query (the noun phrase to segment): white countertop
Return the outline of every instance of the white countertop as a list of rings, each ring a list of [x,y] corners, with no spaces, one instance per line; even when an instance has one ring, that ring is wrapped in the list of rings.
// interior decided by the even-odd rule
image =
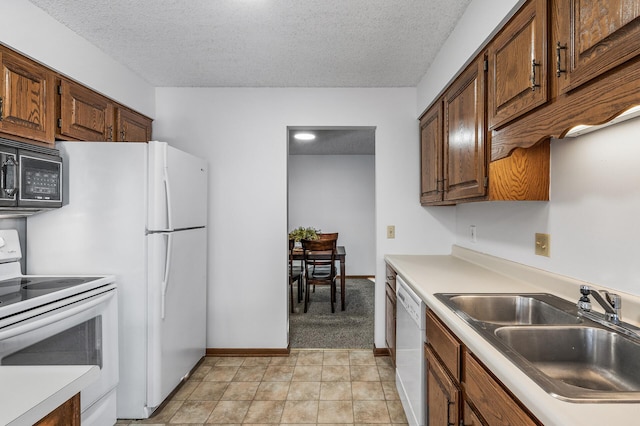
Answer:
[[[571,301],[578,301],[580,284],[588,284],[594,288],[601,288],[593,284],[558,275],[455,246],[451,255],[386,255],[385,259],[459,338],[530,411],[544,424],[550,426],[633,424],[640,416],[640,403],[574,403],[562,401],[548,394],[451,310],[434,297],[434,293],[548,292]],[[640,317],[640,298],[614,291],[622,296],[622,313],[623,321],[637,325]],[[597,303],[593,310],[598,310]]]
[[[98,379],[100,370],[98,366],[0,366],[0,425],[22,425],[33,424],[54,410],[94,381]]]

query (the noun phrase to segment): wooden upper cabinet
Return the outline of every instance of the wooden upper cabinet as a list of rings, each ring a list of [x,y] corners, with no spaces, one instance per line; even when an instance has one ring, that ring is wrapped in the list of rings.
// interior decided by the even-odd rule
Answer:
[[[43,142],[48,145],[54,145],[54,75],[52,71],[28,59],[9,50],[0,47],[0,59],[2,74],[2,83],[0,87],[0,133],[21,138]]]
[[[63,79],[59,83],[60,104],[57,136],[61,139],[69,139],[89,141],[114,141],[114,107],[112,102],[105,97],[77,83]]]
[[[421,204],[427,204],[438,201],[442,201],[443,197],[443,190],[442,183],[443,175],[442,166],[443,158],[442,154],[443,148],[442,119],[443,114],[442,107],[442,101],[439,100],[420,118],[421,164],[421,194],[420,198]]]
[[[115,140],[121,142],[146,142],[151,140],[151,132],[152,120],[142,115],[123,108],[118,108],[116,115],[117,131]]]
[[[488,85],[488,115],[489,129],[496,128],[548,101],[547,50],[547,0],[529,0],[505,26],[488,46],[488,66],[489,70]]]
[[[559,93],[565,93],[595,78],[640,54],[640,0],[612,0],[600,1],[554,0],[554,31],[555,67],[554,71],[558,81]]]
[[[445,93],[443,97],[444,119],[444,156],[444,200],[448,201],[480,197],[484,196],[486,192],[485,182],[487,168],[486,149],[486,126],[485,119],[486,97],[484,63],[484,56],[480,55],[452,84]]]

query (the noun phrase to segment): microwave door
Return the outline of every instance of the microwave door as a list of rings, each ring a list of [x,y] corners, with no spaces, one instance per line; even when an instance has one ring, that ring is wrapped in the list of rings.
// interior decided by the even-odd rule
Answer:
[[[10,148],[0,147],[0,206],[5,207],[12,207],[17,205],[18,175],[18,165],[16,159],[16,151],[12,151]]]

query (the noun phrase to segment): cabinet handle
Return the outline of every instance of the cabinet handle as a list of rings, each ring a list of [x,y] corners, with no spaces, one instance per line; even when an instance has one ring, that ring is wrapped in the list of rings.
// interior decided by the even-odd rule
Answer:
[[[567,45],[562,46],[560,42],[558,40],[556,48],[556,73],[557,77],[560,77],[562,73],[566,73],[566,69],[562,69],[561,66],[561,50],[565,50],[567,49]]]
[[[531,81],[531,88],[534,92],[536,87],[539,87],[539,84],[536,84],[536,67],[541,65],[539,64],[541,63],[536,63],[535,59],[532,59]]]
[[[109,125],[108,128],[108,136],[107,140],[109,141],[113,141],[113,125]]]
[[[0,97],[0,121],[4,120],[3,119],[3,97]]]
[[[126,132],[124,128],[125,127],[123,127],[120,132],[120,136],[122,138],[120,138],[121,140],[119,141],[125,141]]]

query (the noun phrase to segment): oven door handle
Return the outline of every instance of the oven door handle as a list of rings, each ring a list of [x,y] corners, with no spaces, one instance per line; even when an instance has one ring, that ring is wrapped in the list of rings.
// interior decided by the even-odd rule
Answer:
[[[4,330],[0,330],[0,341],[7,339],[26,333],[30,332],[43,327],[63,320],[93,308],[103,303],[115,295],[116,292],[111,291],[73,303],[77,306],[61,309],[58,313],[35,320],[27,320],[19,323]]]

